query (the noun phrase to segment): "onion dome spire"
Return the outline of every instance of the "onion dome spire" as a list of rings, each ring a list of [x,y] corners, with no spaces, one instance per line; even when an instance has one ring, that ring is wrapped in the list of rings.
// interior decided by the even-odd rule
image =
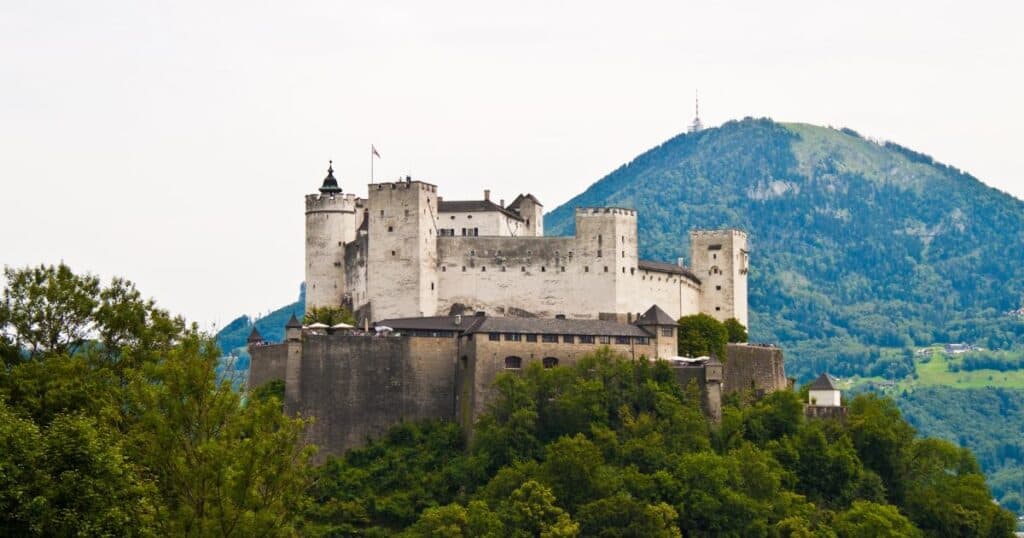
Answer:
[[[323,183],[319,190],[322,193],[341,193],[342,191],[333,173],[333,161],[329,161],[329,166],[326,177],[324,178]]]

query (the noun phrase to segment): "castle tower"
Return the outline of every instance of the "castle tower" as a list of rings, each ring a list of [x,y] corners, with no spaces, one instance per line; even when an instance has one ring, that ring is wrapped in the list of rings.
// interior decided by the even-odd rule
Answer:
[[[370,315],[372,320],[436,315],[438,300],[437,219],[437,199],[436,186],[407,177],[404,181],[370,184],[368,188],[368,243],[367,262],[370,269],[367,274],[367,296],[371,298]]]
[[[584,247],[582,254],[591,268],[591,277],[598,280],[592,287],[593,293],[598,295],[601,304],[607,304],[607,310],[598,311],[599,316],[610,314],[622,314],[622,321],[627,321],[624,316],[632,311],[635,288],[633,275],[638,265],[637,226],[636,210],[615,207],[581,208],[575,211],[576,236],[578,243]]]
[[[353,194],[344,195],[333,173],[332,162],[318,194],[310,194],[305,197],[306,234],[305,260],[306,308],[330,306],[337,307],[341,305],[343,296],[346,292],[344,264],[345,243],[355,240],[357,227],[357,200]]]
[[[635,324],[650,332],[655,342],[657,357],[663,359],[678,356],[677,322],[659,307],[654,305],[639,317]]]
[[[690,234],[691,267],[701,281],[700,311],[722,321],[734,317],[745,326],[748,326],[747,277],[749,263],[748,256],[747,235],[743,231],[732,229],[723,230],[694,230]]]
[[[523,232],[519,235],[526,236],[534,236],[539,237],[543,236],[543,206],[536,197],[528,193],[524,195],[520,193],[507,208],[520,215],[523,219]]]

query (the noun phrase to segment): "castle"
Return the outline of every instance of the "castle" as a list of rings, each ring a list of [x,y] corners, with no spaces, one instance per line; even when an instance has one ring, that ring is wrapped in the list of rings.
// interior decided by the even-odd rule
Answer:
[[[410,179],[369,184],[367,199],[343,193],[330,168],[317,194],[306,195],[306,307],[345,306],[355,313],[360,322],[409,317],[485,313],[498,316],[632,319],[655,303],[673,318],[704,312],[720,320],[735,318],[747,326],[747,235],[739,230],[692,231],[690,235],[691,267],[639,260],[636,210],[610,207],[576,209],[574,237],[543,237],[542,204],[531,194],[520,195],[507,205],[493,202],[487,189],[482,200],[456,201],[442,200],[435,185]]]
[[[255,329],[249,339],[251,387],[280,379],[285,383],[285,410],[318,419],[307,431],[306,440],[321,447],[321,458],[362,444],[400,421],[432,418],[458,421],[469,431],[492,397],[490,385],[500,372],[521,370],[534,362],[547,369],[573,363],[603,346],[630,358],[668,359],[680,384],[694,383],[701,389],[703,409],[712,421],[720,418],[721,394],[744,389],[762,393],[788,387],[781,350],[771,346],[729,345],[727,360],[678,358],[676,319],[702,312],[721,320],[734,318],[747,325],[747,235],[737,230],[693,231],[690,235],[691,266],[639,260],[636,211],[616,207],[577,208],[573,237],[543,237],[542,204],[531,194],[520,195],[509,204],[493,202],[486,190],[482,200],[450,201],[437,196],[437,186],[407,177],[401,181],[369,184],[366,199],[343,193],[330,167],[318,193],[306,196],[306,307],[347,307],[357,316],[358,326],[303,325],[293,317],[286,329],[286,342],[267,344]]]

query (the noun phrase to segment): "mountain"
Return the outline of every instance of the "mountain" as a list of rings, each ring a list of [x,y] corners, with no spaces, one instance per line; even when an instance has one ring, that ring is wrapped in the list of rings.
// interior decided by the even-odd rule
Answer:
[[[854,131],[749,118],[693,133],[681,134],[633,159],[547,215],[544,224],[549,235],[572,234],[575,206],[616,205],[638,209],[641,257],[671,261],[688,255],[688,231],[693,228],[737,227],[749,232],[751,249],[750,296],[752,340],[778,342],[787,348],[787,371],[804,381],[824,369],[840,375],[878,375],[899,377],[913,372],[913,357],[887,355],[883,348],[906,348],[940,342],[969,342],[995,349],[1008,349],[1024,341],[1024,321],[1007,313],[1024,304],[1024,202],[981,183],[969,174],[893,143],[868,140]]]

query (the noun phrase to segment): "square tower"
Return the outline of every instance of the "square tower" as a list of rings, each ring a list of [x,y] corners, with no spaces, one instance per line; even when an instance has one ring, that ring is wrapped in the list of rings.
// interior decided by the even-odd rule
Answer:
[[[368,188],[368,205],[367,295],[370,305],[370,316],[374,320],[435,315],[438,303],[437,222],[437,186],[408,178],[404,181],[370,184]]]
[[[747,276],[749,264],[749,257],[746,232],[734,229],[723,230],[695,230],[690,232],[691,267],[701,281],[700,311],[722,321],[731,318],[735,318],[746,327],[748,323],[748,297]]]

